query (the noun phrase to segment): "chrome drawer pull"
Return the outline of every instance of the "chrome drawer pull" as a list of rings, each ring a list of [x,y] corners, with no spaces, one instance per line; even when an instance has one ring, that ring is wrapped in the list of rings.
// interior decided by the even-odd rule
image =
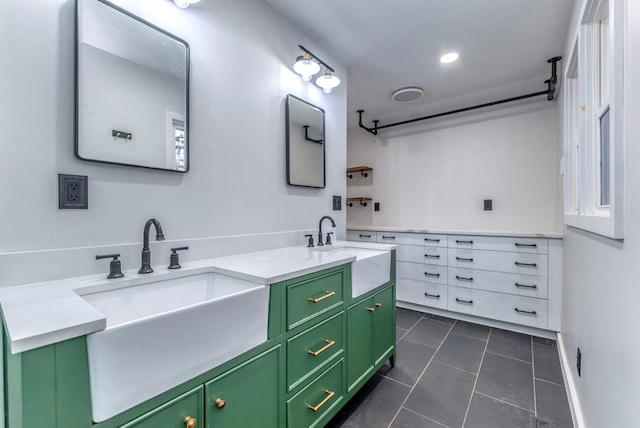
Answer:
[[[458,303],[473,304],[473,301],[471,300],[465,300],[457,298],[455,299]]]
[[[424,272],[425,277],[426,276],[433,277],[440,277],[440,275],[441,274],[437,273]]]
[[[537,285],[527,285],[516,283],[515,284],[516,288],[517,287],[533,289],[537,289]]]
[[[533,311],[520,310],[521,309],[517,308],[518,307],[514,308],[516,312],[521,313],[529,314],[531,315],[535,315],[537,314],[535,310]]]
[[[516,260],[515,265],[520,266],[533,267],[537,267],[537,264],[535,263],[529,263],[517,262]]]
[[[329,291],[327,290],[323,296],[317,298],[313,298],[309,297],[308,300],[309,301],[315,304],[336,294],[334,291]]]
[[[314,357],[318,356],[320,354],[329,348],[335,345],[335,341],[327,340],[325,338],[325,345],[321,348],[316,351],[308,350],[308,354],[312,355]]]
[[[320,403],[315,406],[308,404],[308,408],[314,412],[316,412],[325,404],[335,395],[335,392],[327,390],[323,390],[327,395]]]
[[[518,247],[529,247],[533,248],[537,247],[537,244],[527,244],[515,243],[515,246]]]
[[[471,240],[456,240],[456,243],[459,244],[467,244],[472,245],[473,243],[473,241]]]
[[[472,282],[473,281],[473,277],[464,277],[456,275],[456,278],[457,280],[468,281]]]
[[[456,257],[456,260],[460,261],[469,262],[473,262],[473,258],[468,258]]]
[[[424,238],[425,242],[434,242],[439,243],[440,241],[440,239],[436,239]]]
[[[435,255],[425,254],[423,255],[427,258],[434,258],[439,259],[440,257],[440,255]]]
[[[395,236],[382,236],[383,239],[393,239],[391,240],[395,239]]]
[[[360,234],[359,237],[364,238],[371,238],[371,235],[366,235]]]
[[[426,293],[428,292],[424,292],[425,296],[430,297],[431,297],[439,299],[440,297],[440,296],[438,293],[437,295]]]

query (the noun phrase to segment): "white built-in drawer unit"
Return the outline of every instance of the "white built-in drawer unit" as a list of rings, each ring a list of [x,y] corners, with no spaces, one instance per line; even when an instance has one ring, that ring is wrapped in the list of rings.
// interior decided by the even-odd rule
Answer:
[[[373,231],[359,230],[347,230],[346,237],[348,241],[374,242],[377,242],[377,232]]]
[[[397,232],[348,230],[347,237],[353,240],[370,240],[374,238],[380,243],[392,243],[398,245],[396,253],[396,283],[397,301],[451,311],[453,316],[460,313],[527,326],[558,331],[560,326],[561,239],[535,236],[523,237],[419,233],[415,232]]]

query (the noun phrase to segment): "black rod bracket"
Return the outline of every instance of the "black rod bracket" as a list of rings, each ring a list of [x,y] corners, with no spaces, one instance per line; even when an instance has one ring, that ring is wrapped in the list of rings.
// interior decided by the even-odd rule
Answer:
[[[395,123],[379,126],[379,120],[373,120],[373,127],[368,127],[363,124],[362,117],[364,110],[357,110],[359,117],[359,127],[372,134],[377,135],[379,130],[386,128],[402,125],[435,118],[492,106],[539,96],[546,95],[548,101],[553,101],[555,93],[557,80],[557,62],[561,60],[561,55],[547,59],[547,63],[551,63],[551,77],[544,82],[547,86],[546,90],[500,100],[481,104],[426,116],[414,119],[407,120]]]
[[[308,131],[309,125],[303,125],[305,132],[305,140],[320,144],[322,144],[324,140],[322,139],[314,139],[309,137],[308,135]]]
[[[298,45],[301,50],[308,54],[322,64],[333,73],[336,71],[332,67],[322,60],[317,56],[303,46],[302,45]]]

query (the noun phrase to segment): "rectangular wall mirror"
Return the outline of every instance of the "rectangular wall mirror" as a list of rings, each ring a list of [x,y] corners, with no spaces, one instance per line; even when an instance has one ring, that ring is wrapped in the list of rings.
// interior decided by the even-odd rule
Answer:
[[[183,172],[187,172],[189,168],[188,109],[189,79],[189,47],[186,42],[104,0],[77,0],[76,79],[76,156],[83,160]]]
[[[286,101],[287,155],[287,179],[289,185],[321,188],[325,188],[325,125],[324,110],[290,94],[289,94]]]

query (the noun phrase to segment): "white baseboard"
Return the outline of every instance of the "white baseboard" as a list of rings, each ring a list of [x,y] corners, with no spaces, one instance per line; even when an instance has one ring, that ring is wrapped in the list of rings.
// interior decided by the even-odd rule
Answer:
[[[577,392],[574,376],[573,365],[570,363],[563,338],[562,333],[557,334],[558,349],[563,376],[566,387],[567,395],[572,417],[574,428],[586,428]]]

